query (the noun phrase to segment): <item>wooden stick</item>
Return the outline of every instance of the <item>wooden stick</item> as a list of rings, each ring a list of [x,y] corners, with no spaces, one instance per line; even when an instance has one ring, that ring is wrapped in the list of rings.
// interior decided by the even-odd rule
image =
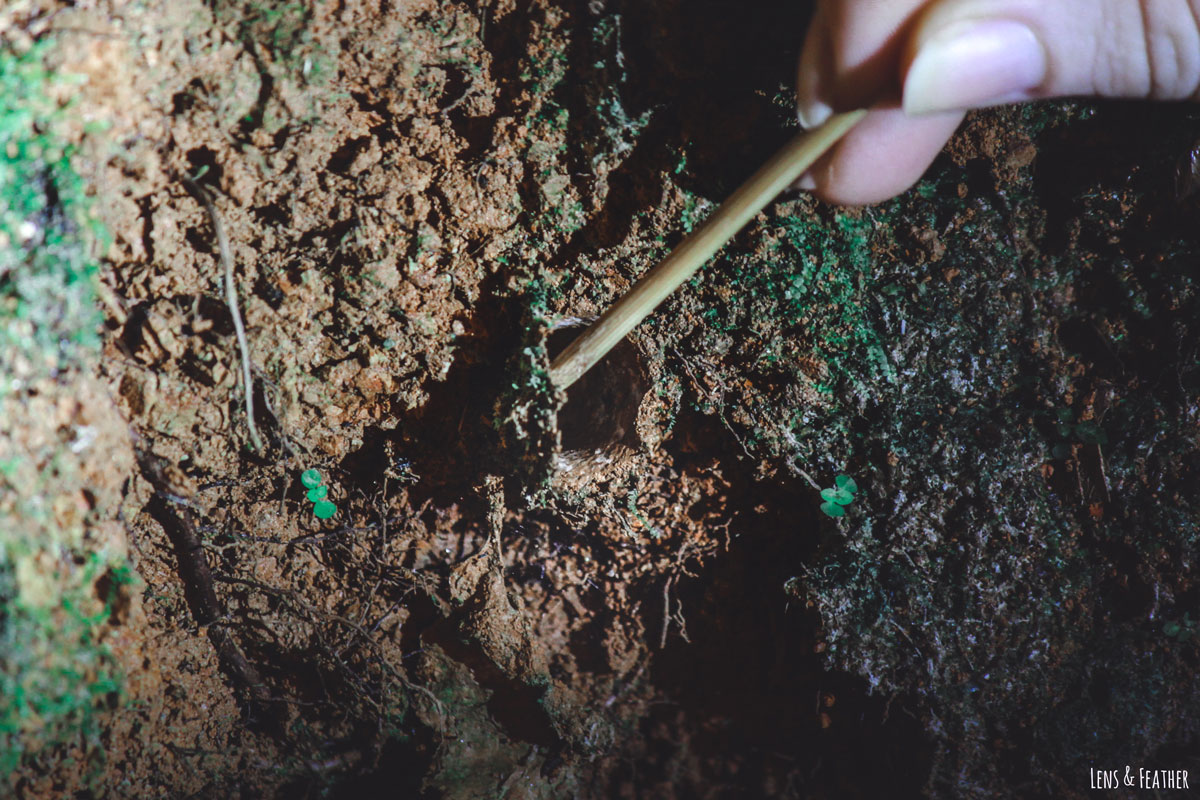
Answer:
[[[808,170],[814,162],[846,134],[866,113],[863,109],[835,115],[818,128],[795,137],[765,164],[670,254],[643,277],[553,361],[549,378],[556,388],[564,390],[576,381],[684,282],[775,197]]]

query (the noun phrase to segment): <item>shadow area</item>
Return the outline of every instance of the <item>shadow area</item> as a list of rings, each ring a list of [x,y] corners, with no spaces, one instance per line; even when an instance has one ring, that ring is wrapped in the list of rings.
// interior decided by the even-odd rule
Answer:
[[[603,176],[608,188],[603,205],[554,258],[559,265],[573,264],[582,253],[616,245],[625,239],[636,216],[659,203],[668,179],[687,191],[716,202],[724,199],[798,129],[794,112],[794,75],[812,2],[708,0],[619,1],[578,3],[575,11],[567,77],[560,86],[558,101],[569,110],[571,171],[577,181],[597,182],[596,165],[609,152],[628,150],[620,162]]]
[[[501,278],[493,275],[481,287],[480,300],[467,324],[467,331],[457,339],[453,364],[442,382],[430,382],[427,402],[405,415],[394,431],[376,427],[365,432],[363,446],[344,460],[342,467],[358,486],[372,490],[382,484],[388,472],[414,472],[419,478],[410,488],[410,504],[418,508],[427,498],[444,507],[468,497],[486,474],[506,475],[512,471],[513,456],[506,451],[498,418],[514,371],[513,359],[526,346],[530,328],[526,302],[496,285]]]
[[[655,653],[649,678],[665,695],[641,724],[646,736],[669,729],[680,735],[682,748],[707,766],[697,774],[689,771],[685,780],[704,782],[687,788],[700,796],[720,785],[720,796],[765,796],[862,798],[922,796],[933,750],[921,722],[906,709],[903,700],[871,695],[864,679],[823,667],[823,636],[818,616],[784,588],[821,546],[821,520],[811,489],[797,480],[756,481],[737,463],[736,446],[716,419],[696,413],[681,417],[675,442],[688,441],[694,464],[685,451],[674,454],[684,470],[703,467],[712,452],[723,453],[723,475],[731,481],[728,503],[733,520],[729,551],[703,565],[697,577],[675,582],[671,590],[673,619],[665,648]],[[644,607],[655,609],[647,626],[654,630],[662,619],[663,597],[647,593]],[[652,752],[640,768],[650,773],[664,766]],[[687,641],[679,632],[679,617],[686,621]]]

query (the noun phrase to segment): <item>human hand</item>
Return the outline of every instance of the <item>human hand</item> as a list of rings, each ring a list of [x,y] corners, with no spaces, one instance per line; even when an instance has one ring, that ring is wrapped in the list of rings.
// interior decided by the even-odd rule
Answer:
[[[921,176],[961,121],[967,109],[1059,96],[1087,96],[1200,101],[1200,0],[819,0],[801,57],[797,87],[799,118],[805,128],[821,124],[833,111],[869,105],[871,113],[799,183],[827,201],[846,205],[879,202],[906,190]]]

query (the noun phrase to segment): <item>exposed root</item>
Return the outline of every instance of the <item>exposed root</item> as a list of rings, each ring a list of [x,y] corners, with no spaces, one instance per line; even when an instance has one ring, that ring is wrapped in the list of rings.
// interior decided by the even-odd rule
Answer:
[[[136,457],[143,475],[156,490],[147,507],[149,512],[160,524],[171,542],[178,564],[178,571],[188,603],[197,624],[204,629],[217,652],[220,663],[237,690],[245,696],[250,704],[275,735],[283,735],[286,711],[270,694],[257,670],[247,659],[222,621],[226,614],[214,590],[214,580],[207,561],[202,541],[188,506],[171,501],[173,493],[165,461],[139,446]]]
[[[225,299],[234,324],[240,355],[247,422],[251,442],[256,452],[262,452],[263,444],[254,420],[253,391],[250,356],[242,317],[240,312],[234,275],[233,261],[227,236],[211,198],[204,188],[191,179],[184,179],[186,183],[203,204],[211,220],[217,242],[224,273]]]

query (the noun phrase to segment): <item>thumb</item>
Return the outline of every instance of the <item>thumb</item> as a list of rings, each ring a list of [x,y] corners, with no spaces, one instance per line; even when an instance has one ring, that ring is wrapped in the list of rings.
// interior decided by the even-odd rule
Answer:
[[[908,40],[902,63],[904,111],[909,114],[924,114],[1068,95],[1165,99],[1200,99],[1200,0],[937,0],[924,10]]]

